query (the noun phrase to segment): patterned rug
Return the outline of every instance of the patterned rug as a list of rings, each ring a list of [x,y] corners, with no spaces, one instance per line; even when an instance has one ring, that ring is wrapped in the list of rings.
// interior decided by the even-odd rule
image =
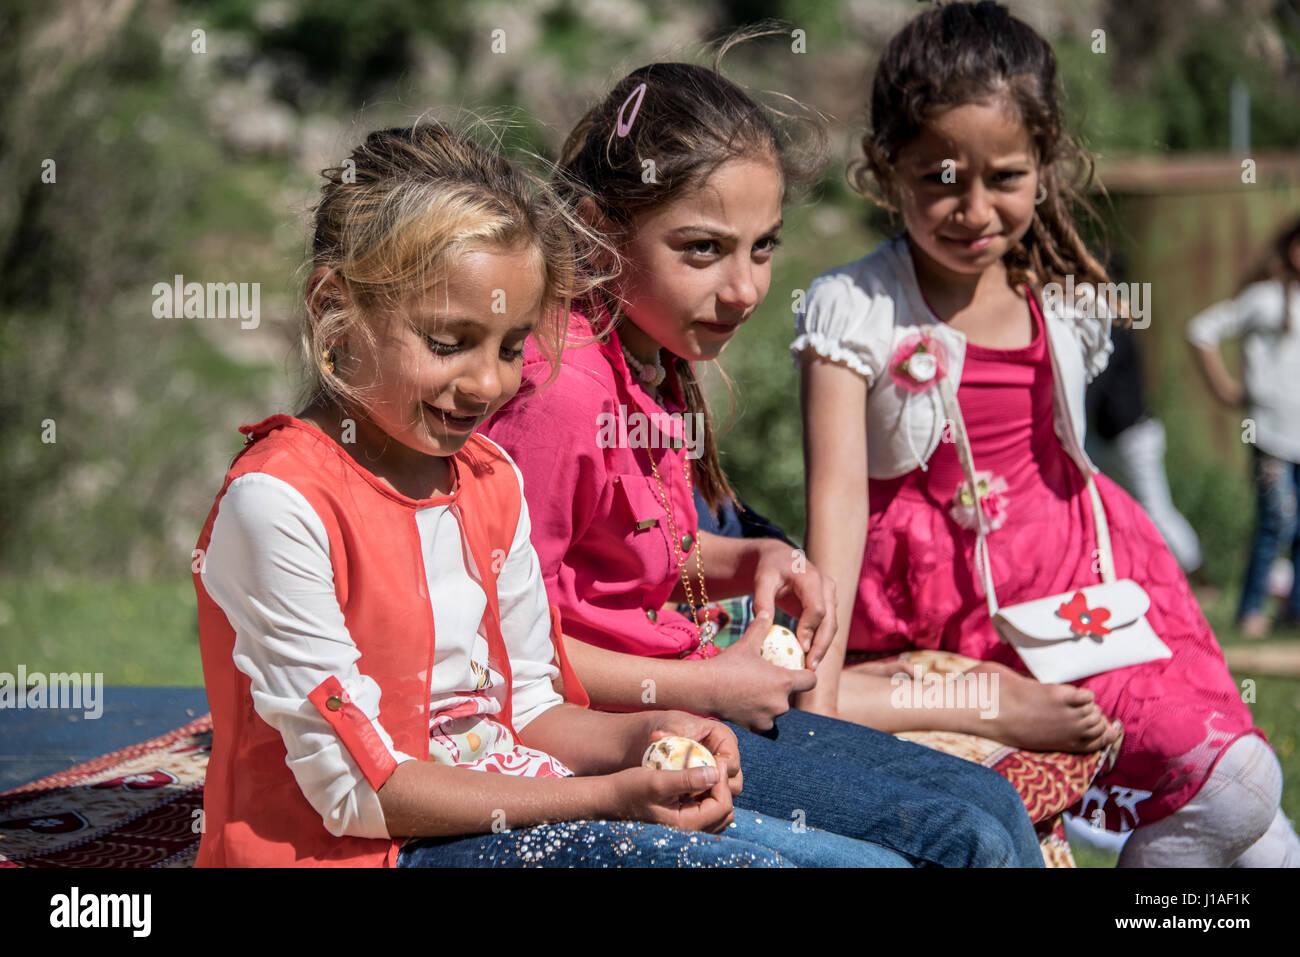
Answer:
[[[0,867],[192,867],[202,824],[202,793],[211,744],[211,718],[207,714],[179,729],[73,767],[0,795]]]

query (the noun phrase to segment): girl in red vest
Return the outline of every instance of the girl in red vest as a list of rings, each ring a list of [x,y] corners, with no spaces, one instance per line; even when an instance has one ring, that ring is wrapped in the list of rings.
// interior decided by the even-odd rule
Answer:
[[[519,388],[524,340],[532,333],[550,348],[567,316],[577,258],[567,216],[546,189],[492,152],[436,123],[374,132],[327,180],[316,215],[303,344],[312,361],[311,400],[297,416],[277,415],[242,429],[248,443],[232,465],[200,536],[195,571],[203,664],[214,729],[199,866],[288,865],[511,866],[533,863],[655,866],[908,864],[883,848],[732,809],[742,785],[735,737],[723,725],[680,712],[593,713],[563,655],[558,614],[547,601],[518,470],[504,452],[475,429]],[[648,745],[668,733],[695,738],[717,757],[717,766],[658,772],[638,766]]]

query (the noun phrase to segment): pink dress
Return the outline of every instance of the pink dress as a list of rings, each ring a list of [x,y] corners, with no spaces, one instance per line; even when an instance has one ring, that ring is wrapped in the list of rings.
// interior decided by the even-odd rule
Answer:
[[[1172,554],[1139,504],[1100,473],[1095,478],[1111,526],[1116,576],[1142,584],[1151,598],[1147,621],[1172,651],[1172,658],[1126,668],[1074,682],[1093,691],[1103,712],[1123,722],[1125,737],[1117,765],[1097,781],[1078,810],[1092,820],[1100,807],[1110,830],[1125,830],[1166,817],[1194,796],[1227,746],[1247,733],[1260,734],[1229,673],[1215,637]],[[1095,532],[1085,481],[1053,432],[1051,368],[1041,313],[1033,303],[1036,331],[1030,346],[1008,351],[969,344],[957,394],[970,437],[975,467],[1004,480],[1005,523],[989,535],[988,543],[999,604],[1006,605],[1044,597],[1101,581],[1094,567]],[[869,531],[849,643],[850,650],[894,652],[916,648],[945,650],[1026,670],[1017,655],[994,631],[982,593],[976,591],[973,560],[975,536],[948,513],[964,478],[954,442],[942,442],[927,465],[895,479],[871,481]]]

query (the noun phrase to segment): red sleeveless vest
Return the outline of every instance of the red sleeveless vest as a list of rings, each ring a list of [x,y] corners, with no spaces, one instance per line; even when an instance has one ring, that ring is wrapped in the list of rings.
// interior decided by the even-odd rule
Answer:
[[[305,497],[327,530],[337,596],[348,630],[360,651],[359,670],[376,681],[381,691],[379,720],[398,750],[427,760],[431,677],[435,637],[415,512],[443,503],[457,513],[475,573],[488,600],[483,622],[493,669],[506,677],[504,707],[499,719],[514,733],[511,715],[512,672],[500,628],[496,580],[504,556],[509,554],[521,509],[519,484],[511,464],[496,446],[476,433],[452,459],[457,481],[451,496],[421,501],[405,498],[366,471],[324,433],[290,416],[278,415],[242,429],[249,443],[234,461],[200,535],[198,565],[206,551],[221,500],[232,481],[246,473],[261,472],[283,480]],[[280,734],[254,711],[248,679],[232,662],[235,633],[221,608],[209,597],[196,570],[200,641],[207,694],[213,718],[213,742],[204,795],[204,829],[195,866],[393,866],[402,840],[333,836],[302,794],[286,762],[286,751]],[[396,766],[368,718],[349,700],[337,677],[330,677],[308,696],[377,791]],[[551,607],[552,633],[567,699],[586,706],[587,700],[564,655],[557,608]]]

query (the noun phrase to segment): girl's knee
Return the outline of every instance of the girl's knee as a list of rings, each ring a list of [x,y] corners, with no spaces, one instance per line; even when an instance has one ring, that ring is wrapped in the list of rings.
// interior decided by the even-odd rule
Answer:
[[[971,826],[979,833],[984,856],[989,862],[977,866],[1013,866],[1030,867],[1041,866],[1042,862],[1037,836],[1021,795],[1009,781],[994,771],[979,765],[968,764],[967,779],[971,786],[970,803],[974,805]]]
[[[1008,829],[1013,825],[1032,830],[1032,824],[1025,809],[1023,797],[1006,778],[989,768],[969,762],[962,762],[965,766],[963,777],[969,788],[969,800],[993,816]]]
[[[1213,837],[1240,853],[1265,834],[1272,823],[1280,805],[1283,780],[1282,769],[1274,752],[1262,738],[1252,733],[1238,739],[1224,751],[1199,792],[1172,816],[1205,835]]]
[[[1283,772],[1275,753],[1261,737],[1251,734],[1238,739],[1222,755],[1204,789],[1210,792],[1202,803],[1212,809],[1212,813],[1235,823],[1233,829],[1248,846],[1264,835],[1272,824],[1279,808],[1283,784]]]
[[[1300,840],[1290,822],[1279,806],[1270,826],[1263,836],[1253,844],[1231,864],[1232,867],[1241,868],[1267,867],[1272,868],[1300,868]]]
[[[1138,827],[1131,835],[1120,858],[1119,866],[1228,866],[1266,834],[1277,816],[1282,788],[1282,769],[1272,749],[1257,735],[1245,735],[1224,751],[1202,788],[1189,802],[1162,820]]]
[[[978,868],[999,868],[1025,866],[1027,862],[1022,861],[1018,845],[1006,826],[991,814],[972,808],[962,822],[964,831],[973,837],[972,859],[968,866]],[[1019,814],[1025,815],[1022,807]],[[1026,827],[1030,826],[1026,817]]]

